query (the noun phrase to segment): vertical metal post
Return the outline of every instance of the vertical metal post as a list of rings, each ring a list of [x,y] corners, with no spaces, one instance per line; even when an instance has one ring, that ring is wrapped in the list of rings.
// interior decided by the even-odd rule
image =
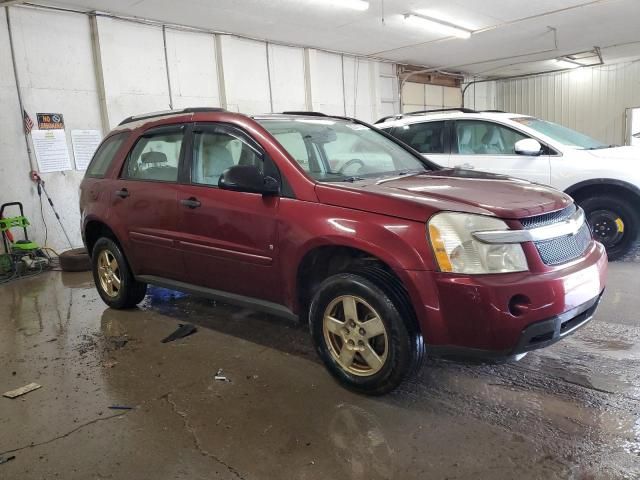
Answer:
[[[344,115],[347,116],[347,108],[346,95],[345,74],[344,58],[344,54],[341,54],[341,69],[342,83],[343,103],[343,107]]]
[[[222,50],[221,42],[221,38],[219,34],[214,34],[214,47],[215,51],[216,67],[220,105],[222,108],[227,109],[228,106],[227,103],[224,70]]]
[[[21,123],[23,125],[23,129],[30,170],[34,171],[34,163],[28,134],[24,128],[24,114],[25,110],[22,98],[21,89],[18,71],[16,62],[12,31],[9,7],[5,7],[5,13],[6,17],[9,40],[10,51],[17,93],[20,111]]]
[[[304,74],[305,96],[305,108],[309,111],[313,111],[313,103],[311,85],[310,57],[310,49],[305,47],[303,51],[304,69]]]
[[[99,97],[100,111],[103,135],[110,131],[111,128],[106,98],[106,92],[101,51],[100,40],[97,19],[95,12],[91,12],[89,15],[90,27],[92,42],[92,50],[98,97]]]

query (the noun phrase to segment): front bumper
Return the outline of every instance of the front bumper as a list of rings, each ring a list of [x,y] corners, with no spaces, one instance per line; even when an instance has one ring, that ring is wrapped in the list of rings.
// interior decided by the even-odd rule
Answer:
[[[585,254],[578,260],[566,265],[527,272],[490,275],[460,275],[437,272],[410,272],[409,291],[413,301],[425,341],[432,352],[499,357],[506,357],[550,345],[587,323],[593,315],[605,285],[607,262],[604,246],[593,241]],[[524,300],[524,307],[516,311],[512,308],[514,299]]]
[[[592,319],[602,297],[602,292],[601,294],[582,305],[547,320],[540,321],[532,324],[524,329],[516,346],[510,354],[516,355],[537,349],[546,347],[553,344],[572,333],[586,324]]]

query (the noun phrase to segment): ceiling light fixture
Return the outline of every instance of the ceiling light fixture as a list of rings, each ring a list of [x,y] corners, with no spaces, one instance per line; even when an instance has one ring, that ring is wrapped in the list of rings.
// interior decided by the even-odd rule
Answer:
[[[577,68],[581,66],[583,66],[578,63],[574,62],[563,59],[555,59],[554,62],[556,65],[562,68]]]
[[[354,10],[363,11],[368,10],[369,6],[369,2],[364,0],[316,0],[317,2],[322,3],[336,7],[340,7],[349,8]]]
[[[403,17],[407,23],[449,36],[454,36],[459,38],[468,39],[473,32],[464,28],[436,19],[413,14],[407,14]]]

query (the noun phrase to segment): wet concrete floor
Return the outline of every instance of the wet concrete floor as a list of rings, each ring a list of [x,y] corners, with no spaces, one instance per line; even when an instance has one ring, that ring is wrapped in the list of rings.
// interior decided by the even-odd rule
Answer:
[[[596,318],[577,334],[545,350],[532,353],[519,362],[499,365],[469,364],[430,358],[419,376],[391,395],[373,399],[348,392],[336,384],[318,362],[305,329],[287,321],[161,289],[152,289],[140,310],[111,311],[100,301],[88,273],[74,274],[54,272],[0,286],[0,393],[35,381],[43,387],[14,400],[0,397],[0,457],[16,456],[14,460],[0,465],[0,479],[306,479],[572,479],[640,478],[640,264],[633,262],[611,263],[608,289]],[[198,325],[197,334],[164,345],[159,341],[185,321]],[[220,368],[230,382],[213,379]],[[113,405],[135,407],[130,410],[110,410]]]

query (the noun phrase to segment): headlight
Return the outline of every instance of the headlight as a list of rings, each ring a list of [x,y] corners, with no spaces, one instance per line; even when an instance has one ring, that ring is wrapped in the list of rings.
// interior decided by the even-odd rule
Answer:
[[[525,255],[520,244],[488,244],[480,242],[473,237],[472,233],[480,231],[497,230],[509,230],[507,224],[501,220],[487,216],[450,212],[443,212],[432,217],[428,224],[428,235],[434,251],[435,257],[441,271],[448,272],[470,274],[482,274],[527,271],[528,267]]]

